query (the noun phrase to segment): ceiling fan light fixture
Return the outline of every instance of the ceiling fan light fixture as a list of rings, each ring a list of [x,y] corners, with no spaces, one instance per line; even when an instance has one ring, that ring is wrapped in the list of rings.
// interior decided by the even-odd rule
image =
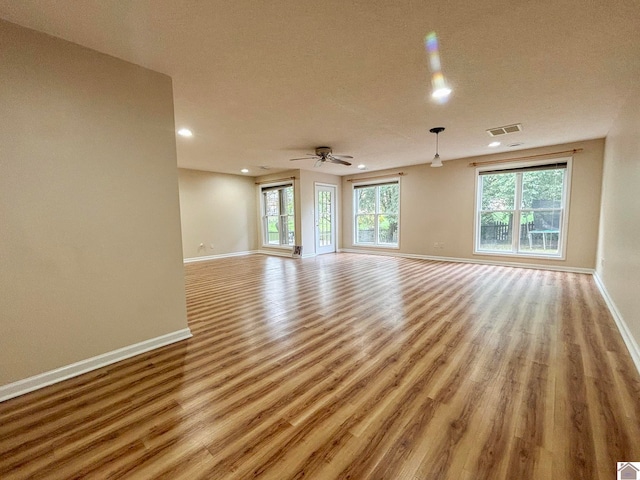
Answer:
[[[315,167],[318,167],[327,162],[349,166],[353,165],[346,159],[353,159],[353,157],[349,155],[336,155],[332,153],[332,147],[320,146],[322,147],[316,147],[315,154],[310,154],[306,157],[291,159],[289,161],[308,160],[312,159],[316,160]]]

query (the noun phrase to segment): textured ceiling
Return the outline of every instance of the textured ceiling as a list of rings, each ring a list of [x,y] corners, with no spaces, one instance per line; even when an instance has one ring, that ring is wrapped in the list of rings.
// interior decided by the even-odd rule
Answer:
[[[354,155],[354,167],[324,164],[321,170],[340,175],[356,173],[356,165],[364,162],[369,170],[430,162],[435,150],[435,137],[428,130],[435,126],[447,127],[440,137],[440,154],[443,160],[604,137],[631,88],[640,77],[640,1],[634,0],[587,2],[583,0],[518,2],[494,0],[438,3],[414,0],[275,0],[271,1],[83,0],[0,0],[0,17],[170,75],[174,86],[176,128],[187,126],[194,131],[194,138],[177,138],[179,167],[238,174],[246,166],[252,176],[264,173],[259,167],[313,169],[314,161],[288,162],[324,144],[333,147],[334,153]],[[430,99],[430,70],[423,37],[432,30],[438,34],[443,72],[454,90],[449,101],[441,106]],[[501,138],[503,144],[522,141],[521,147],[489,149],[487,128],[522,122],[523,131]]]

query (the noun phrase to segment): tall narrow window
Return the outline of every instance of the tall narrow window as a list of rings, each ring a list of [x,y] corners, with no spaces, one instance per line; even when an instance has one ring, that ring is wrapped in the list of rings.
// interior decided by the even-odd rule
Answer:
[[[562,257],[567,218],[568,190],[567,161],[532,165],[526,167],[478,171],[478,186],[476,238],[476,253],[498,253],[529,256]]]
[[[294,199],[293,184],[287,184],[285,185],[262,187],[263,219],[263,241],[266,246],[283,246],[295,244],[295,228]]]
[[[363,184],[354,186],[354,225],[355,233],[354,243],[360,245],[383,246],[398,246],[399,218],[399,181],[393,181],[379,184]]]

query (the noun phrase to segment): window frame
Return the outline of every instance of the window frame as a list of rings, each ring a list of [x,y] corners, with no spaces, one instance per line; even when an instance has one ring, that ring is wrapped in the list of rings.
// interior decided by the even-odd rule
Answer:
[[[293,181],[287,181],[260,185],[259,191],[260,195],[260,209],[262,237],[262,246],[266,248],[290,249],[294,247],[296,243],[296,216],[295,185]],[[266,193],[270,191],[278,191],[278,222],[279,244],[269,243],[269,238],[268,219],[273,215],[267,215],[267,210]],[[293,213],[290,215],[286,213],[286,206],[283,201],[286,189],[291,187],[292,191]],[[288,217],[293,217],[293,223],[294,227],[292,243],[282,243],[285,230],[282,228],[285,223],[287,235],[289,234],[288,221]]]
[[[543,160],[518,162],[480,166],[476,168],[473,241],[473,255],[543,259],[548,260],[566,260],[568,229],[570,210],[570,199],[573,156],[568,157],[556,157]],[[482,191],[480,183],[483,172],[492,171],[508,173],[509,170],[526,169],[532,167],[552,166],[561,163],[566,163],[560,211],[562,216],[559,230],[558,253],[549,254],[518,251],[519,233],[512,232],[512,251],[484,250],[480,249],[480,222],[482,211],[482,200],[481,195]],[[521,212],[533,210],[531,208],[522,208],[522,179],[520,174],[520,178],[516,177],[516,186],[512,225],[520,225]]]
[[[352,245],[359,247],[398,249],[400,248],[400,239],[401,193],[401,186],[400,177],[391,177],[372,181],[363,179],[361,182],[354,182],[352,186],[353,226]],[[398,186],[398,209],[396,214],[397,218],[397,242],[393,244],[379,242],[379,216],[386,214],[380,212],[380,186],[395,184]],[[356,194],[357,190],[365,187],[375,187],[375,212],[372,214],[359,214],[357,198]],[[374,242],[358,242],[358,215],[374,215]]]

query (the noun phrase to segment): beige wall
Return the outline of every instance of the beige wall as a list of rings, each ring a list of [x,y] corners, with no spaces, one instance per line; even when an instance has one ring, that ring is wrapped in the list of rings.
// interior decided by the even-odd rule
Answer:
[[[352,183],[347,180],[388,174],[392,176],[401,171],[406,174],[401,177],[401,202],[400,249],[376,249],[381,252],[413,254],[485,261],[543,264],[566,268],[595,268],[604,140],[593,140],[582,142],[480,157],[469,158],[444,162],[443,168],[432,168],[427,164],[347,177],[342,180],[343,202],[342,247],[349,249],[376,250],[353,246],[353,220]],[[468,166],[470,162],[509,158],[567,150],[575,148],[585,149],[574,156],[571,190],[570,220],[567,241],[566,260],[549,260],[499,256],[473,255],[475,181],[475,168]],[[434,243],[443,243],[443,248],[434,249]]]
[[[180,208],[181,214],[183,255],[184,259],[241,252],[256,250],[258,245],[257,222],[256,189],[255,178],[193,170],[179,169]]]
[[[0,293],[0,386],[12,382],[187,327],[181,245],[171,78],[67,42],[0,21]]]
[[[640,344],[640,107],[640,87],[629,98],[609,132],[606,141],[603,181],[601,221],[597,272],[622,318],[627,325],[637,345]]]

